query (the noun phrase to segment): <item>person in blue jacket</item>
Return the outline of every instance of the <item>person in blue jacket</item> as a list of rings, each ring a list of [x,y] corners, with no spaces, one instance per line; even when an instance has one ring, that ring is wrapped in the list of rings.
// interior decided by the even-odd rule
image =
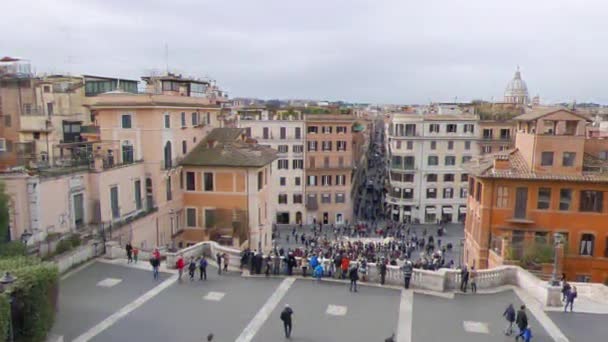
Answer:
[[[316,268],[314,270],[314,276],[318,279],[316,280],[320,280],[323,275],[323,266],[321,264],[317,264]]]

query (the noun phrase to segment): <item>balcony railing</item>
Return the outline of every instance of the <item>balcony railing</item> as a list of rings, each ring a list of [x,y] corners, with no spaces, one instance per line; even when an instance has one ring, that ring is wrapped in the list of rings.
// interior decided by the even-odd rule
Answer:
[[[81,126],[81,134],[99,134],[100,132],[100,127],[95,125],[83,125],[85,126]]]

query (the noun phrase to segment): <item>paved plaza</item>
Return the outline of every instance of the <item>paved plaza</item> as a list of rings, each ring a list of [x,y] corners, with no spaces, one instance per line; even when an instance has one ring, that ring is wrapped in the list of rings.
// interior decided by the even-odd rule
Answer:
[[[357,293],[349,292],[347,284],[335,281],[315,281],[310,279],[277,277],[242,277],[236,274],[217,275],[217,269],[210,267],[208,281],[189,281],[186,274],[182,283],[178,282],[175,272],[161,274],[161,279],[155,281],[144,262],[136,267],[125,265],[123,260],[113,261],[99,260],[61,280],[58,316],[52,334],[66,341],[204,341],[208,333],[216,335],[213,341],[266,342],[285,341],[279,316],[285,304],[290,304],[294,311],[294,325],[292,341],[312,342],[355,341],[382,341],[393,333],[398,333],[397,342],[454,341],[513,341],[512,337],[503,336],[505,324],[502,314],[507,304],[522,305],[522,297],[510,289],[495,294],[433,294],[401,290],[397,288],[361,285]],[[608,316],[598,315],[531,312],[527,312],[534,332],[534,341],[557,341],[549,331],[556,327],[571,341],[605,341],[603,324]]]

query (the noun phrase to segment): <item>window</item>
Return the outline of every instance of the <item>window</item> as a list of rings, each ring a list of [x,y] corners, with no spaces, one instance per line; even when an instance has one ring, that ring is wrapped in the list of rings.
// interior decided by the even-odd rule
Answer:
[[[426,193],[426,198],[436,198],[436,189],[434,188],[427,188]]]
[[[343,193],[340,192],[336,194],[336,203],[344,203],[346,199],[346,198]]]
[[[402,141],[400,140],[396,140],[396,149],[401,149],[402,147]]]
[[[436,150],[436,141],[431,141],[430,145],[430,149],[432,150]]]
[[[466,150],[470,150],[471,146],[471,141],[465,141],[464,144],[464,149]]]
[[[465,174],[461,174],[461,178],[460,181],[463,182],[467,182],[468,180],[468,174],[464,173]]]
[[[121,119],[121,127],[124,129],[128,129],[132,128],[132,118],[131,114],[122,114]]]
[[[286,127],[280,127],[280,139],[286,139],[287,137],[286,131],[287,131]]]
[[[514,217],[520,219],[525,219],[526,217],[527,208],[528,188],[523,187],[516,188],[515,200],[515,204]]]
[[[185,112],[181,112],[181,124],[182,128],[185,127],[186,127],[186,114]]]
[[[482,191],[482,184],[478,182],[476,185],[475,190],[476,190],[475,197],[476,201],[479,202],[481,201]]]
[[[331,151],[332,149],[332,141],[322,141],[322,151]]]
[[[278,152],[281,153],[288,153],[288,145],[279,145],[278,148]]]
[[[303,198],[302,194],[293,194],[293,203],[296,204],[302,204],[303,202]]]
[[[608,150],[604,151],[600,151],[598,157],[600,159],[604,160],[608,160]]]
[[[454,146],[454,142],[452,141],[448,141],[447,148],[449,150],[453,150]]]
[[[341,155],[338,159],[338,166],[340,167],[344,167],[344,157],[342,156]]]
[[[195,208],[186,208],[186,225],[189,227],[196,227],[196,219],[197,213]]]
[[[122,163],[126,164],[131,163],[133,163],[134,159],[134,155],[133,146],[129,141],[124,141],[121,147],[122,149]]]
[[[171,176],[168,176],[166,180],[166,199],[167,201],[171,201],[172,199],[172,181]]]
[[[427,174],[427,182],[437,182],[438,177],[437,174]]]
[[[497,193],[496,206],[498,208],[507,208],[508,206],[508,197],[509,195],[508,191],[508,187],[503,186],[499,186],[497,189]]]
[[[295,177],[294,180],[294,182],[296,186],[300,186],[301,184],[301,177]]]
[[[454,174],[444,174],[443,181],[446,182],[454,182]]]
[[[493,137],[493,129],[483,129],[483,139],[492,139]]]
[[[308,141],[308,149],[309,153],[311,151],[317,151],[317,141]]]
[[[407,156],[403,157],[404,167],[404,169],[408,169],[409,170],[414,169],[415,165],[415,157],[411,156]]]
[[[453,188],[444,188],[443,191],[443,198],[445,199],[449,199],[453,198]]]
[[[321,185],[324,186],[331,186],[332,184],[332,176],[330,175],[322,175],[321,178]]]
[[[468,189],[465,187],[461,187],[460,190],[460,198],[466,198],[468,194]]]
[[[187,152],[187,144],[186,140],[183,140],[182,143],[182,154],[184,154],[184,156]]]
[[[280,177],[279,181],[280,185],[281,186],[285,186],[286,184],[286,177]]]
[[[346,141],[337,141],[337,151],[346,151],[347,145]],[[330,147],[331,149],[331,144]]]
[[[510,129],[506,128],[507,129],[502,128],[504,129],[500,129],[500,139],[502,140],[506,140],[510,139]]]
[[[427,164],[430,166],[437,166],[438,164],[438,157],[436,156],[428,156],[428,159]]]
[[[142,203],[141,183],[141,180],[135,180],[134,185],[134,196],[136,207],[137,210],[141,210],[143,206]]]
[[[186,190],[189,191],[194,191],[195,189],[195,172],[186,172]]]
[[[53,103],[49,102],[48,104],[47,102],[47,115],[49,116],[53,116],[54,114],[54,110]]]
[[[392,163],[391,163],[393,168],[401,168],[402,166],[402,157],[400,156],[393,156],[392,159]]]
[[[300,127],[296,127],[295,130],[295,139],[301,139],[301,129]]]
[[[263,127],[263,131],[262,136],[263,139],[269,139],[269,128],[267,127]]]
[[[347,127],[345,126],[337,126],[336,128],[337,133],[347,133]]]
[[[278,197],[278,203],[281,204],[287,204],[287,194],[279,194]]]
[[[287,159],[279,159],[278,162],[278,169],[289,169],[288,164],[289,160]]]
[[[414,124],[406,124],[405,127],[405,136],[415,136],[416,134],[416,125]]]
[[[8,140],[4,139],[4,145],[5,149],[3,149],[7,152],[12,152],[13,150],[13,142],[12,140]]]
[[[206,209],[204,210],[205,224],[205,228],[213,228],[215,224],[216,221],[215,216],[215,210],[213,209]]]
[[[198,113],[196,112],[192,112],[191,115],[192,126],[197,126],[198,124]]]
[[[464,127],[464,133],[474,133],[474,125],[472,124],[465,124]]]
[[[331,134],[332,132],[332,126],[322,126],[322,133],[327,134]]]
[[[537,205],[537,209],[549,209],[550,207],[551,193],[551,189],[549,188],[539,188],[538,194]]]
[[[492,147],[488,145],[482,147],[482,152],[485,153],[492,153]]]
[[[445,165],[447,166],[451,166],[455,165],[455,156],[445,156]]]
[[[303,145],[293,145],[292,150],[293,148],[293,153],[303,153]]]
[[[316,158],[314,157],[309,157],[309,168],[313,168],[312,169],[316,168]]]
[[[260,190],[263,188],[264,182],[264,176],[262,171],[259,171],[257,177],[257,189]]]
[[[580,198],[580,212],[596,212],[601,213],[603,208],[603,193],[600,191],[596,191],[587,190],[581,191]]]
[[[455,124],[447,124],[446,128],[446,132],[449,133],[456,133],[457,131],[457,125]]]
[[[430,124],[429,127],[429,132],[432,133],[439,133],[440,128],[439,124]]]
[[[470,156],[462,156],[462,162],[463,164],[470,161],[472,157]]]
[[[403,177],[403,182],[414,182],[414,174],[404,174]]]
[[[324,168],[329,168],[330,160],[328,156],[326,156],[323,158],[323,162]]]
[[[403,199],[413,199],[413,189],[411,188],[404,188],[402,192],[402,195]]]
[[[553,164],[553,159],[554,153],[552,152],[542,152],[541,157],[541,166],[552,166]]]
[[[307,129],[307,133],[310,134],[314,134],[318,133],[318,127],[316,126],[308,126]]]
[[[594,242],[595,238],[593,234],[583,234],[581,237],[579,252],[579,255],[588,256],[593,256],[594,248]]]
[[[209,172],[205,172],[204,175],[204,191],[214,191],[214,180],[213,173]]]
[[[346,183],[346,175],[336,175],[336,185],[340,186],[344,186]]]
[[[303,159],[295,159],[293,160],[292,161],[293,169],[303,169]]]
[[[5,120],[5,126],[7,127],[11,127],[12,125],[12,116],[9,114],[7,114],[3,117],[5,118],[4,122]]]
[[[327,193],[323,193],[321,196],[321,203],[331,203],[331,194]]]
[[[310,186],[316,186],[317,184],[317,176],[309,175],[307,178],[307,185]]]
[[[570,208],[572,197],[572,190],[570,189],[560,189],[560,199],[559,210],[562,211],[566,211],[570,210]]]
[[[210,125],[211,123],[211,114],[212,113],[208,112],[206,114],[206,121],[207,125]]]
[[[413,141],[407,141],[407,150],[412,150],[413,148]]]
[[[164,116],[164,128],[171,128],[171,119],[170,114],[166,113]]]
[[[566,167],[574,166],[574,164],[576,157],[576,153],[574,152],[564,152],[563,155],[562,165]]]

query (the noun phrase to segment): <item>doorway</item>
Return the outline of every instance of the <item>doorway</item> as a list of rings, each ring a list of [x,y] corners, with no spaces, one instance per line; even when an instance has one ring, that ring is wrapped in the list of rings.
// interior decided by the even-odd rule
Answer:
[[[276,220],[277,224],[289,224],[290,222],[290,216],[289,212],[278,212],[276,215]]]
[[[73,195],[74,220],[74,223],[76,227],[76,228],[80,228],[84,226],[84,198],[82,193],[81,193]]]
[[[324,212],[323,215],[323,224],[329,224],[329,216],[328,212]]]
[[[344,218],[342,213],[337,213],[336,216],[336,222],[334,223],[339,224],[343,224],[344,222]]]
[[[302,213],[298,211],[295,216],[296,224],[302,224]]]

